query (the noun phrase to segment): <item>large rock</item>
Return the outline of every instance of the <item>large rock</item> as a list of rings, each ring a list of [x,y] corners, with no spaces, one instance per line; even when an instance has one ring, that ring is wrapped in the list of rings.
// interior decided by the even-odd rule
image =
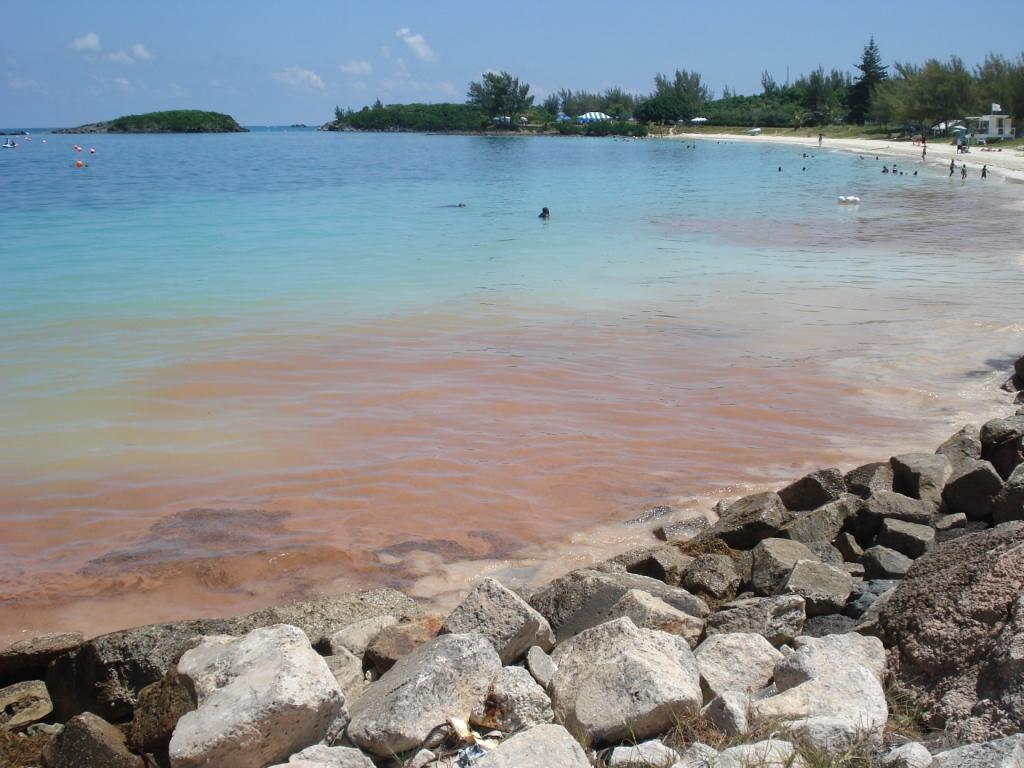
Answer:
[[[74,651],[55,659],[47,673],[46,682],[54,702],[56,719],[63,721],[83,711],[91,711],[114,723],[130,720],[139,690],[161,679],[182,654],[195,644],[197,638],[206,635],[242,635],[256,628],[285,623],[297,626],[305,632],[312,643],[326,645],[330,634],[352,622],[377,615],[414,616],[420,611],[412,600],[396,590],[378,589],[272,607],[245,616],[222,620],[197,620],[151,625],[116,632],[90,639]]]
[[[893,457],[890,459],[894,473],[894,491],[926,502],[938,509],[942,501],[942,491],[952,472],[952,466],[949,459],[943,454],[911,453]]]
[[[744,497],[731,504],[714,525],[698,537],[698,540],[709,538],[718,538],[730,547],[738,549],[750,549],[763,539],[774,535],[791,519],[791,515],[777,493],[765,492]]]
[[[760,542],[752,551],[752,564],[751,587],[756,594],[768,596],[779,593],[794,566],[801,560],[816,560],[817,558],[809,548],[800,542],[781,538],[767,538]]]
[[[782,588],[784,592],[800,595],[805,600],[805,612],[808,617],[819,616],[838,612],[844,607],[852,588],[852,578],[845,570],[813,560],[801,560],[796,563]]]
[[[989,461],[1002,478],[1007,479],[1017,467],[1024,462],[1024,416],[1019,415],[1008,418],[992,420],[982,426],[980,436],[982,447],[982,459]]]
[[[832,752],[848,748],[866,735],[879,745],[888,716],[888,709],[881,682],[885,667],[885,653],[881,642],[876,638],[851,633],[820,638],[798,637],[795,650],[775,667],[774,678],[778,694],[752,702],[750,709],[751,722],[756,726],[772,723],[782,725],[817,749]]]
[[[936,450],[936,454],[944,455],[950,462],[953,468],[954,474],[958,473],[963,466],[974,461],[980,460],[982,448],[979,428],[974,425],[966,425],[948,439]]]
[[[971,744],[941,752],[933,756],[933,761],[930,768],[1021,768],[1024,764],[1024,737],[1020,734],[987,742]]]
[[[960,740],[982,740],[1018,731],[1024,718],[1024,628],[1020,603],[1024,588],[1024,523],[1011,523],[994,529],[967,535],[949,542],[915,562],[901,584],[885,599],[878,617],[882,636],[894,646],[890,654],[891,666],[898,688],[928,703],[931,725],[948,728]]]
[[[805,476],[780,490],[778,494],[786,508],[793,512],[812,510],[839,498],[847,491],[843,475],[838,468],[830,468],[816,471]]]
[[[708,518],[701,516],[664,524],[654,529],[654,534],[657,538],[670,543],[688,541],[707,529],[709,525]]]
[[[448,616],[442,627],[442,633],[457,634],[476,633],[487,637],[495,648],[504,664],[509,664],[519,659],[532,646],[538,646],[549,652],[554,646],[555,638],[548,621],[516,594],[493,579],[484,578],[475,585],[462,603]]]
[[[571,572],[553,581],[531,596],[529,604],[548,620],[559,642],[610,619],[611,610],[628,590],[636,589],[646,592],[662,600],[675,608],[698,618],[707,617],[709,610],[705,602],[684,589],[667,585],[655,579],[628,573],[612,573],[584,569]]]
[[[658,740],[651,740],[639,744],[616,747],[612,751],[607,760],[607,768],[659,768],[675,765],[680,756],[675,750]]]
[[[993,500],[992,516],[993,522],[997,525],[1007,522],[1024,520],[1024,464],[1013,471],[1003,487]]]
[[[85,641],[84,635],[77,632],[51,633],[36,636],[15,642],[0,652],[0,687],[17,682],[43,679],[50,662],[62,655],[75,650]]]
[[[716,768],[806,768],[806,763],[798,753],[795,747],[792,743],[773,738],[760,742],[732,747],[723,751],[720,756]]]
[[[867,464],[850,471],[843,479],[849,492],[862,498],[866,498],[880,491],[892,491],[894,477],[891,465],[886,461]]]
[[[991,464],[987,461],[965,459],[948,481],[943,492],[943,499],[948,513],[962,513],[972,520],[983,520],[990,517],[994,498],[1004,485],[1002,479]]]
[[[934,527],[910,523],[895,519],[886,519],[881,526],[878,537],[878,544],[896,551],[911,558],[918,558],[935,547],[936,534]]]
[[[909,742],[892,749],[882,757],[881,762],[882,768],[928,768],[933,764],[933,759],[927,748],[917,742]]]
[[[750,700],[750,696],[744,693],[727,691],[711,700],[702,710],[701,714],[716,730],[729,737],[742,736],[749,731],[748,713]]]
[[[913,563],[911,559],[896,551],[882,546],[873,546],[866,551],[862,560],[865,570],[865,576],[869,579],[900,579],[906,574]]]
[[[332,634],[328,639],[327,655],[339,654],[343,650],[354,656],[361,658],[372,641],[384,628],[398,624],[398,619],[390,615],[383,615],[369,618],[354,622]]]
[[[546,724],[535,726],[502,742],[496,749],[480,758],[473,764],[473,768],[590,768],[590,763],[581,747],[567,730],[560,725]]]
[[[741,577],[732,558],[725,554],[707,553],[695,558],[686,570],[681,585],[694,594],[706,599],[717,600],[726,600],[734,598],[741,581]]]
[[[289,625],[278,625],[254,630],[243,637],[217,636],[204,638],[197,647],[186,652],[177,664],[177,673],[193,695],[198,707],[180,718],[170,741],[169,752],[172,768],[193,768],[216,765],[220,768],[235,768],[279,762],[305,747],[322,740],[343,710],[345,700],[325,661],[313,649],[304,631]]]
[[[541,648],[535,646],[528,651],[526,658],[526,667],[535,680],[542,688],[546,689],[557,668],[555,664],[548,654]]]
[[[342,647],[337,647],[335,654],[323,657],[344,695],[346,703],[350,705],[362,694],[368,684],[363,667],[363,660]]]
[[[889,519],[896,519],[919,524],[929,524],[934,517],[935,509],[931,503],[911,498],[902,494],[889,491],[880,491],[861,502],[855,513],[848,517],[844,526],[846,530],[854,535],[859,543],[865,547],[870,546],[879,531],[884,520]]]
[[[142,689],[139,694],[132,721],[127,733],[130,746],[137,752],[166,756],[174,729],[182,716],[196,708],[196,702],[190,689],[178,675],[177,670],[173,668],[161,680]]]
[[[475,705],[469,721],[482,728],[512,733],[543,723],[553,722],[553,714],[550,699],[524,667],[504,667],[491,684],[483,700]]]
[[[473,710],[483,699],[503,665],[489,640],[479,635],[450,634],[440,636],[401,659],[377,681],[371,685],[353,705],[347,735],[354,744],[379,756],[385,757],[418,748],[434,728],[443,724],[450,718],[468,720]]]
[[[851,494],[845,494],[839,498],[810,511],[799,514],[782,528],[780,536],[807,544],[816,543],[831,543],[839,536],[848,518],[857,513],[860,506],[858,497]]]
[[[694,653],[700,673],[702,689],[706,702],[729,691],[751,694],[764,688],[771,682],[774,668],[784,657],[762,635],[748,633],[713,634],[699,645]]]
[[[401,623],[390,625],[378,632],[367,646],[364,658],[365,663],[381,674],[387,671],[400,659],[411,653],[414,649],[431,641],[440,634],[442,627],[442,617],[432,614]]]
[[[682,552],[673,543],[657,547],[631,551],[618,556],[609,561],[613,570],[624,570],[629,573],[649,577],[678,587],[686,570],[694,558]]]
[[[705,620],[682,612],[660,599],[640,590],[630,590],[609,610],[608,619],[628,617],[639,628],[658,630],[683,637],[691,648],[695,647],[704,631]]]
[[[617,741],[628,738],[640,740],[662,733],[678,720],[698,713],[702,703],[699,675],[695,658],[685,641],[674,635],[638,628],[626,617],[591,628],[560,644],[552,655],[558,668],[548,688],[556,718],[572,732],[596,745]]]
[[[25,681],[0,689],[0,728],[7,730],[20,729],[45,719],[52,711],[53,706],[43,681]]]
[[[375,768],[373,762],[365,755],[357,749],[346,747],[330,747],[323,745],[313,745],[291,756],[287,762],[270,768]]]
[[[707,636],[718,633],[749,632],[763,635],[774,647],[790,642],[801,633],[806,617],[804,599],[798,595],[780,595],[774,597],[741,599],[722,605],[717,612],[708,618],[706,629]]]
[[[91,713],[84,713],[69,720],[62,731],[48,743],[42,754],[43,768],[143,768],[143,759],[127,750],[124,736],[117,728]]]

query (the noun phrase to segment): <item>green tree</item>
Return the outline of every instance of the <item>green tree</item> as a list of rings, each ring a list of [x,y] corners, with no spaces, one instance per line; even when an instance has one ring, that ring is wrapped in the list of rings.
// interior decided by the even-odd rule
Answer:
[[[640,120],[647,122],[661,122],[687,120],[697,115],[713,97],[711,90],[702,81],[701,75],[696,71],[677,70],[672,80],[660,73],[655,76],[655,91],[651,96],[637,107],[634,114]]]
[[[533,97],[529,95],[530,86],[526,83],[520,83],[519,79],[504,71],[500,73],[488,72],[484,73],[481,82],[470,82],[466,101],[492,117],[499,116],[515,117],[533,106]]]
[[[873,95],[879,84],[888,79],[887,68],[882,62],[879,50],[872,35],[867,46],[863,50],[861,62],[855,66],[861,73],[850,89],[848,100],[849,116],[850,121],[859,124],[864,124],[870,112]]]

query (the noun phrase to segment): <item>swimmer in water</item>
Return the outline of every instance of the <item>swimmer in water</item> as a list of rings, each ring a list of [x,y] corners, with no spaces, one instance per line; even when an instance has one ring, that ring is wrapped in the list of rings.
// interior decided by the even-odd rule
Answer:
[[[546,220],[550,218],[550,212],[547,207],[543,207],[542,210],[538,216],[538,218],[544,219]]]

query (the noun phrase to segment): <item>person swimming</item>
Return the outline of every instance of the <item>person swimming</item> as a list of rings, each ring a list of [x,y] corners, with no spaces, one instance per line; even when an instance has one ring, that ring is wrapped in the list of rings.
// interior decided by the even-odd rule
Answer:
[[[542,210],[538,216],[538,218],[545,219],[545,220],[550,218],[550,212],[548,207],[543,207]]]

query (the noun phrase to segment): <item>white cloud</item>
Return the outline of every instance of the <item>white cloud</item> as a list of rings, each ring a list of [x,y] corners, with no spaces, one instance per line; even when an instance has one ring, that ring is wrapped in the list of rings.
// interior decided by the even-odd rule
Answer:
[[[396,31],[396,36],[402,40],[410,49],[415,56],[423,61],[432,61],[436,59],[437,55],[429,45],[422,34],[414,33],[407,27],[403,27]]]
[[[361,60],[352,60],[347,63],[339,66],[340,70],[347,74],[359,76],[360,75],[368,75],[372,73],[373,69],[369,61]]]
[[[323,81],[315,72],[295,66],[271,74],[273,79],[291,86],[301,88],[323,89],[325,85]]]
[[[74,38],[68,46],[72,50],[86,52],[95,52],[100,50],[100,39],[97,33],[91,32],[79,37]]]
[[[125,51],[117,51],[108,55],[107,58],[110,62],[125,64],[134,62],[133,58]]]
[[[137,59],[143,61],[151,60],[155,58],[153,54],[147,50],[143,43],[136,43],[131,48],[132,55]]]

